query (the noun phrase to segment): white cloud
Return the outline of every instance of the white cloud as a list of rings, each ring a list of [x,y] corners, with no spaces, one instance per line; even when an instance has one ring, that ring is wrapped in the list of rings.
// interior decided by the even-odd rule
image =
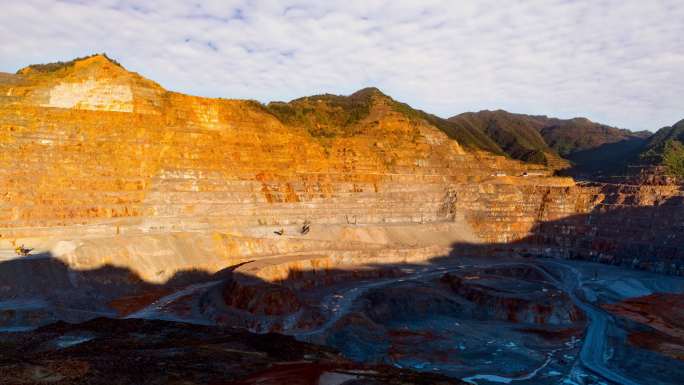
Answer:
[[[151,0],[143,2],[122,0],[73,1],[4,0],[0,17],[0,70],[12,72],[28,64],[65,60],[103,50],[129,68],[162,84],[166,88],[196,95],[257,99],[262,101],[283,100],[324,92],[347,94],[365,86],[377,86],[395,98],[444,117],[470,110],[502,108],[517,112],[554,115],[562,117],[585,116],[598,121],[635,129],[655,129],[684,118],[684,6],[680,0],[647,2],[638,0],[606,1],[397,1],[348,0],[341,2],[299,1],[255,1],[247,0],[191,2]]]

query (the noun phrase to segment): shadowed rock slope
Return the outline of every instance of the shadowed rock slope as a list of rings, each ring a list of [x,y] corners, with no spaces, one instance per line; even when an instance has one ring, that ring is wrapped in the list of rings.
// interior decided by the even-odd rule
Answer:
[[[32,333],[0,334],[0,375],[3,384],[11,385],[44,383],[61,384],[105,384],[109,385],[172,384],[278,385],[282,384],[305,385],[319,385],[348,383],[368,385],[393,384],[398,385],[465,384],[461,381],[429,373],[418,373],[386,366],[355,364],[343,358],[330,349],[296,341],[291,337],[275,334],[259,335],[235,329],[146,320],[116,320],[100,318],[77,325],[58,323],[41,328]]]
[[[664,127],[642,140],[633,138],[615,143],[607,144],[594,149],[578,152],[573,156],[591,161],[594,166],[586,171],[592,171],[594,175],[610,176],[623,175],[629,177],[631,183],[642,184],[680,184],[684,177],[684,119],[671,126]]]

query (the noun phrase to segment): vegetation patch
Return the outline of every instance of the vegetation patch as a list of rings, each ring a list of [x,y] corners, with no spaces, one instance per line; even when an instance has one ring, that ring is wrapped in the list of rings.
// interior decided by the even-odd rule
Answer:
[[[60,61],[51,63],[41,64],[32,64],[16,73],[19,73],[28,69],[35,72],[44,73],[48,73],[57,71],[66,68],[73,66],[76,62],[87,59],[91,58],[100,54],[93,54],[87,56],[76,58],[72,60],[64,62]],[[101,55],[117,66],[122,67],[120,63],[113,59],[107,56],[106,53],[102,53]]]
[[[401,113],[413,120],[422,120],[436,127],[463,146],[472,149],[487,151],[500,155],[506,155],[501,148],[484,133],[473,127],[462,127],[455,123],[420,110],[414,109],[407,104],[392,100],[392,108],[396,111]]]
[[[665,166],[666,172],[672,176],[684,179],[684,121],[681,121],[671,127],[665,127],[656,132],[648,141],[644,151],[639,156],[641,162],[645,164],[658,165]]]
[[[665,166],[668,173],[673,176],[684,179],[684,144],[678,140],[671,140],[666,143],[663,153],[662,164]]]
[[[332,138],[342,136],[352,136],[359,132],[349,129],[370,114],[371,94],[365,94],[357,93],[350,96],[343,96],[327,94],[297,99],[288,103],[282,102],[272,102],[265,106],[267,110],[285,124],[304,127],[314,137]]]

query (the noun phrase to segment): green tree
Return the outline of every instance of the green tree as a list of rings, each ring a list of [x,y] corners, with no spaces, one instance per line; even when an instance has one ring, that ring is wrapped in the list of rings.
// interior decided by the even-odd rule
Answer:
[[[684,178],[684,144],[677,140],[670,140],[665,145],[663,153],[662,163],[666,168],[668,173],[679,178]]]

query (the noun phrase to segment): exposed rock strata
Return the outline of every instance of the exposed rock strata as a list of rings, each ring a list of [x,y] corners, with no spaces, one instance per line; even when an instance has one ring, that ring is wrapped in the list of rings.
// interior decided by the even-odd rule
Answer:
[[[12,257],[14,246],[24,244],[45,255],[56,256],[75,269],[92,269],[108,265],[129,268],[147,282],[164,282],[181,270],[198,269],[212,272],[243,262],[287,255],[311,255],[334,261],[340,253],[354,253],[356,263],[378,255],[390,257],[397,249],[424,259],[449,252],[443,246],[496,244],[499,249],[510,243],[529,245],[530,251],[628,262],[654,270],[679,273],[681,253],[679,233],[673,233],[681,193],[670,187],[577,186],[571,179],[550,177],[551,169],[467,149],[429,122],[404,113],[393,100],[376,90],[364,90],[364,113],[332,130],[323,124],[342,107],[320,100],[321,118],[304,124],[281,119],[262,105],[249,101],[199,98],[170,92],[98,55],[47,72],[29,68],[0,78],[0,245],[3,259]],[[304,222],[312,223],[310,233],[300,234]],[[640,208],[635,215],[626,213],[630,208]],[[423,252],[436,244],[433,255]]]
[[[463,209],[467,220],[487,246],[475,246],[474,251],[488,253],[494,250],[504,253],[513,251],[517,253],[593,260],[671,274],[680,275],[684,274],[684,235],[681,220],[684,216],[684,192],[676,185],[640,185],[583,184],[571,187],[520,187],[498,186],[497,190],[489,194],[471,193],[458,202],[471,201]]]
[[[160,283],[182,269],[197,268],[212,271],[264,255],[320,250],[377,248],[380,243],[390,246],[416,246],[415,233],[428,233],[423,225],[451,226],[451,232],[427,236],[441,245],[459,241],[476,242],[477,238],[462,214],[454,209],[456,191],[465,186],[504,184],[573,184],[569,179],[542,177],[550,171],[486,153],[465,152],[458,143],[428,122],[409,118],[395,108],[395,103],[377,90],[368,92],[368,115],[333,137],[313,136],[306,126],[286,125],[257,102],[198,98],[170,92],[99,55],[49,72],[27,69],[0,82],[0,127],[2,202],[0,209],[0,245],[10,254],[14,245],[23,244],[60,257],[75,268],[86,269],[111,264],[132,269],[144,279]],[[299,234],[304,221],[312,223],[310,235]],[[540,176],[521,178],[528,171]],[[283,228],[282,237],[273,233]]]

